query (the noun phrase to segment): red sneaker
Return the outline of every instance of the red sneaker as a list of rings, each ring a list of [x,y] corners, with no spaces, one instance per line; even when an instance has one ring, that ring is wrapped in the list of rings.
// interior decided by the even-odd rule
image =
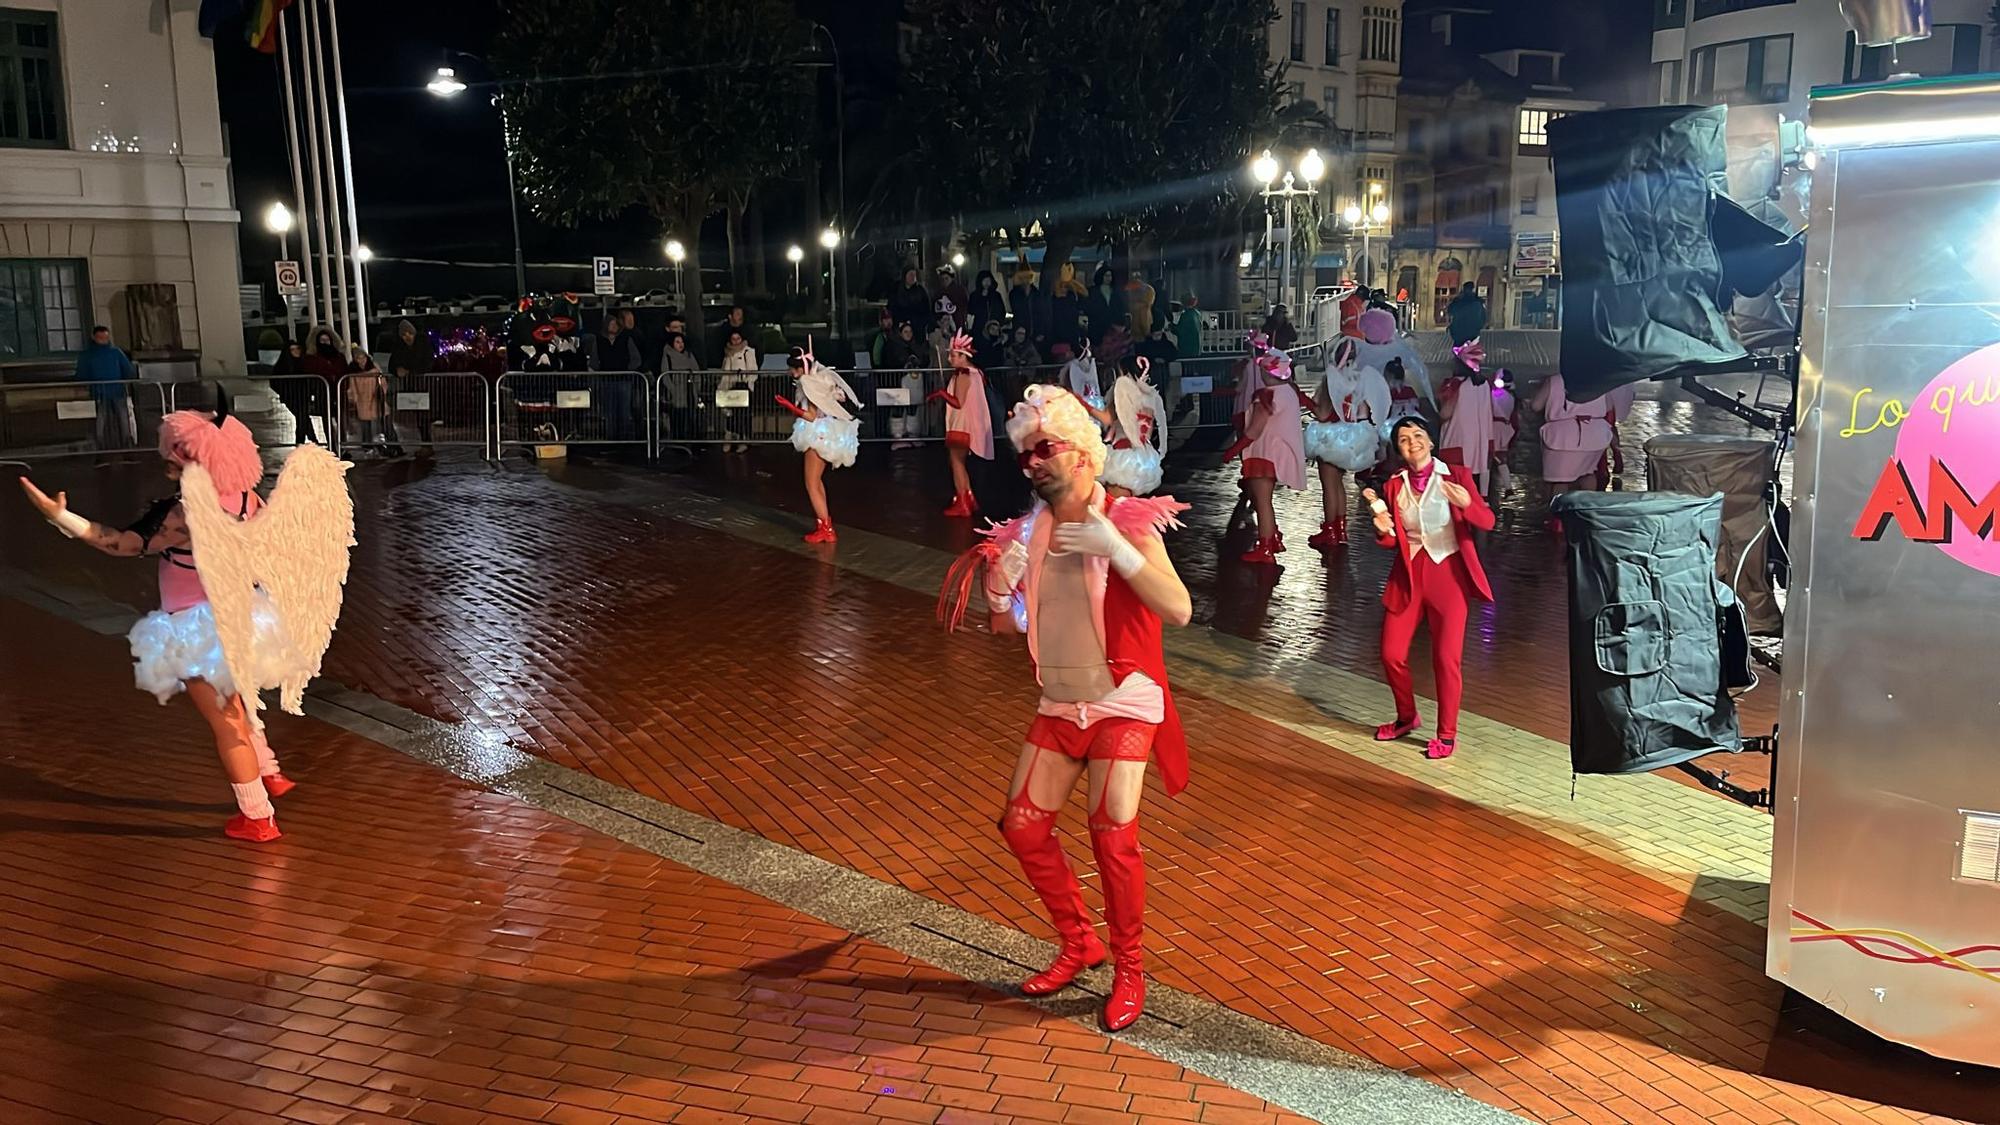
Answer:
[[[1321,529],[1307,540],[1308,546],[1315,549],[1329,549],[1339,544],[1341,540],[1339,532],[1339,524],[1335,521],[1327,521],[1322,524]]]
[[[1347,545],[1349,541],[1347,526],[1347,519],[1344,515],[1336,519],[1334,528],[1335,538],[1335,545],[1342,546]]]
[[[971,517],[977,510],[977,504],[971,492],[956,494],[953,502],[943,511],[943,515],[951,517]]]
[[[267,794],[271,798],[281,797],[296,787],[297,783],[279,774],[275,773],[261,778]]]
[[[1455,751],[1455,739],[1432,738],[1429,742],[1426,749],[1426,758],[1432,760],[1439,760],[1449,758]]]
[[[1088,934],[1086,944],[1075,947],[1065,944],[1057,956],[1046,969],[1026,979],[1019,987],[1024,996],[1037,997],[1050,995],[1068,986],[1084,971],[1102,964],[1107,956],[1106,949],[1094,934]]]
[[[1240,556],[1241,561],[1248,563],[1269,565],[1276,563],[1275,555],[1282,547],[1276,545],[1272,539],[1260,539],[1254,547]]]
[[[1413,716],[1406,719],[1399,717],[1394,722],[1380,725],[1375,732],[1375,740],[1385,742],[1401,739],[1417,728],[1421,723],[1421,716]]]
[[[833,525],[828,521],[817,521],[813,531],[804,536],[804,542],[816,544],[834,543],[838,540]]]
[[[223,832],[226,836],[255,843],[269,842],[281,838],[281,833],[275,823],[275,816],[258,819],[252,819],[238,812],[226,822]]]
[[[1127,1028],[1137,1021],[1143,1011],[1145,995],[1145,979],[1142,971],[1119,966],[1114,969],[1113,985],[1101,1012],[1101,1025],[1106,1031],[1115,1032]]]
[[[1274,553],[1283,553],[1286,549],[1283,537],[1282,530],[1275,530],[1271,538],[1273,545],[1272,549]]]

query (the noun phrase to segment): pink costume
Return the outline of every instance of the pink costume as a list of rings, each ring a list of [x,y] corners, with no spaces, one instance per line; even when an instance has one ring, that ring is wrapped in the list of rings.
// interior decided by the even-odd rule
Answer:
[[[1281,351],[1272,348],[1271,353],[1252,366],[1258,386],[1251,398],[1246,430],[1257,430],[1256,412],[1267,412],[1269,416],[1255,436],[1246,435],[1248,443],[1242,450],[1244,478],[1268,477],[1289,488],[1302,489],[1305,485],[1304,429],[1302,419],[1305,401],[1293,380],[1290,359]]]
[[[994,455],[994,438],[991,414],[986,393],[985,376],[980,368],[968,364],[956,370],[949,387],[958,401],[956,406],[947,401],[945,420],[947,444],[964,448],[973,455],[990,461]]]
[[[1567,483],[1579,480],[1596,469],[1615,436],[1611,420],[1614,405],[1606,396],[1576,403],[1567,396],[1563,375],[1557,374],[1549,381],[1545,403],[1545,421],[1540,431],[1543,448],[1543,480],[1553,483]]]
[[[1490,404],[1491,385],[1464,375],[1456,375],[1446,381],[1440,392],[1441,401],[1454,404],[1451,416],[1445,420],[1438,444],[1437,457],[1444,462],[1462,466],[1476,478],[1477,490],[1484,494],[1496,440],[1494,414]]]

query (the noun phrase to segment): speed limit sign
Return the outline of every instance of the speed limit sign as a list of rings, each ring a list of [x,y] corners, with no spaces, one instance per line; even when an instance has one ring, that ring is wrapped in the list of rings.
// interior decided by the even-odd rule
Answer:
[[[280,296],[304,295],[305,289],[302,281],[299,263],[295,261],[278,261],[274,264],[276,284]]]

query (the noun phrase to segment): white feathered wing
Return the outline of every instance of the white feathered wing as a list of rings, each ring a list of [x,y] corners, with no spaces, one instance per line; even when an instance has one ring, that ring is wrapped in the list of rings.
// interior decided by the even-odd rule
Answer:
[[[354,538],[353,504],[344,479],[350,465],[319,446],[298,447],[288,458],[267,503],[250,519],[238,521],[217,502],[214,485],[200,465],[189,465],[183,473],[183,503],[198,573],[206,591],[229,672],[243,693],[252,722],[262,726],[251,651],[253,591],[262,587],[279,614],[284,637],[280,705],[288,713],[301,714],[305,687],[318,674],[340,612]]]

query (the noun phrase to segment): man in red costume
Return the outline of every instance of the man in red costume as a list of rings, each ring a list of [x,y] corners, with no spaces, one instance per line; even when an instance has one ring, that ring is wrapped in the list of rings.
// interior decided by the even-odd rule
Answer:
[[[1088,826],[1102,881],[1114,976],[1101,1018],[1106,1030],[1123,1030],[1140,1018],[1145,992],[1142,949],[1144,878],[1137,823],[1147,760],[1157,759],[1169,794],[1178,793],[1187,782],[1187,746],[1167,683],[1161,623],[1187,624],[1192,603],[1159,538],[1187,507],[1169,498],[1108,497],[1098,480],[1106,454],[1099,429],[1082,402],[1066,389],[1038,384],[1010,414],[1006,427],[1039,499],[1027,515],[991,529],[989,541],[963,556],[948,576],[941,608],[956,626],[982,563],[993,631],[1025,634],[1043,693],[1014,770],[1000,828],[1060,934],[1061,951],[1048,968],[1022,982],[1026,996],[1052,995],[1107,958],[1054,829],[1059,813],[1079,778],[1087,775]]]

